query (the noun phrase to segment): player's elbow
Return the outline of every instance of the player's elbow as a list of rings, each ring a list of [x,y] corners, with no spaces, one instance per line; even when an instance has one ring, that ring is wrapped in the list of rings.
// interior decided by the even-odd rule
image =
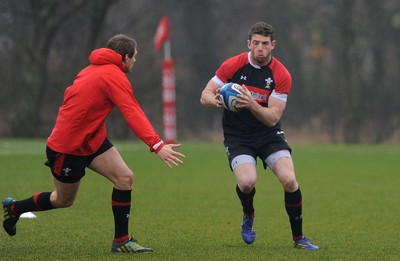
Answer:
[[[203,97],[200,97],[200,104],[204,106],[204,101]]]
[[[279,123],[282,113],[278,111],[275,110],[271,110],[271,112],[267,120],[268,124],[267,122],[268,127],[273,127]]]
[[[262,122],[268,127],[274,127],[279,122],[280,118],[275,115],[277,114],[273,113],[267,113],[269,114],[265,114],[257,116],[255,117],[257,118]]]
[[[275,117],[265,117],[267,118],[258,119],[262,122],[268,127],[271,128],[275,126],[275,125],[279,123],[279,118]]]
[[[268,125],[268,127],[273,127],[279,123],[279,118],[275,117],[271,119]]]
[[[206,107],[210,107],[209,103],[206,102],[208,101],[204,100],[206,99],[200,98],[200,103],[201,105]]]
[[[200,103],[202,106],[209,107],[211,106],[209,101],[202,95],[200,99]]]

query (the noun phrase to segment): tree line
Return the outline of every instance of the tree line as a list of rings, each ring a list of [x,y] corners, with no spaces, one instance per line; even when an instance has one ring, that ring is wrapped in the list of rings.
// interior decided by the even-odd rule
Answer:
[[[162,53],[155,52],[152,45],[155,32],[160,18],[165,15],[170,17],[172,54],[175,61],[178,138],[205,140],[218,136],[221,131],[220,121],[221,111],[201,107],[199,102],[200,92],[223,60],[238,53],[247,51],[246,42],[248,28],[257,21],[265,21],[275,26],[277,43],[274,55],[286,65],[293,77],[293,86],[282,121],[284,128],[295,134],[300,134],[310,137],[327,137],[328,142],[363,143],[399,142],[400,138],[399,119],[400,104],[398,87],[400,82],[400,3],[395,0],[375,1],[371,0],[311,1],[293,1],[193,0],[189,1],[121,0],[79,0],[63,1],[41,0],[17,0],[0,2],[0,51],[3,61],[0,65],[0,137],[47,137],[53,125],[65,88],[71,84],[76,73],[88,64],[87,57],[93,49],[104,46],[107,39],[115,33],[125,33],[138,41],[138,61],[132,74],[128,75],[134,87],[136,96],[158,132],[162,133],[161,72]],[[133,137],[120,114],[116,111],[108,118],[109,134],[120,139]]]

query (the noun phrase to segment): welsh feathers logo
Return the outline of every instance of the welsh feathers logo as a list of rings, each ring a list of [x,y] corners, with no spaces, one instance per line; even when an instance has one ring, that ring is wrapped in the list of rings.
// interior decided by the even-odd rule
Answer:
[[[265,89],[271,90],[269,89],[271,89],[271,85],[273,82],[273,80],[269,77],[266,79],[265,80],[266,84]]]

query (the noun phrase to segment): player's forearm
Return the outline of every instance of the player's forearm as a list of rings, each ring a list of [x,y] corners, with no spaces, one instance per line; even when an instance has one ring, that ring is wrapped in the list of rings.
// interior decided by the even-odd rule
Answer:
[[[202,94],[200,100],[201,105],[205,106],[206,107],[217,107],[217,102],[215,98],[216,94],[212,93],[210,90],[206,89],[202,92]]]
[[[250,110],[255,117],[260,121],[269,127],[273,127],[274,126],[279,122],[281,115],[274,110],[267,107],[263,107],[260,105],[258,105]]]

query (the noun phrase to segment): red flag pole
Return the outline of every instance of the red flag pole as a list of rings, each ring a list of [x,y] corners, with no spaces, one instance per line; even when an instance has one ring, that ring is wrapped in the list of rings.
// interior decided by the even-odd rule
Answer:
[[[164,57],[162,69],[162,86],[163,108],[163,116],[164,138],[165,143],[175,143],[176,139],[176,120],[175,97],[175,83],[174,64],[172,58],[165,55]],[[168,45],[169,41],[166,41],[165,48]],[[167,51],[164,53],[166,54],[169,52]]]
[[[163,113],[163,125],[164,143],[175,143],[177,138],[176,131],[175,87],[175,79],[174,64],[173,60],[171,56],[171,46],[169,36],[169,22],[168,17],[163,17],[160,22],[159,26],[157,29],[156,35],[154,41],[156,51],[164,44],[164,56],[162,64],[162,91]]]

